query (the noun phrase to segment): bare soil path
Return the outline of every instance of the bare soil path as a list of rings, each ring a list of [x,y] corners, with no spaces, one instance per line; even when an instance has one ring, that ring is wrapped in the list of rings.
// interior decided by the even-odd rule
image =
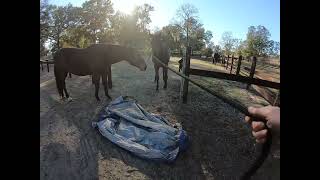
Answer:
[[[100,94],[101,102],[97,102],[94,97],[94,87],[91,82],[90,76],[80,77],[73,75],[72,78],[67,78],[66,84],[73,101],[62,103],[58,100],[58,95],[53,75],[53,68],[50,68],[50,72],[40,72],[40,179],[47,180],[80,179],[109,179],[113,180],[120,179],[209,179],[236,179],[250,164],[256,157],[254,142],[250,130],[243,120],[245,116],[218,99],[190,84],[189,93],[189,101],[186,105],[179,102],[180,77],[169,71],[168,90],[162,89],[163,84],[161,75],[160,92],[155,91],[156,86],[153,82],[154,78],[154,71],[152,62],[148,60],[148,67],[145,73],[124,62],[119,63],[112,66],[114,88],[109,92],[112,98],[124,95],[134,96],[147,111],[160,114],[168,119],[171,123],[180,122],[192,140],[189,150],[179,155],[174,164],[164,164],[140,159],[113,144],[101,136],[97,130],[91,127],[91,122],[96,120],[98,114],[105,105],[110,102],[104,95],[102,88],[100,88]],[[237,97],[246,104],[256,103],[261,104],[262,100],[254,95],[245,91],[245,85],[217,80],[203,80],[208,86],[219,89],[232,97]],[[280,179],[280,159],[271,155],[253,179]],[[201,79],[197,77],[191,77]]]

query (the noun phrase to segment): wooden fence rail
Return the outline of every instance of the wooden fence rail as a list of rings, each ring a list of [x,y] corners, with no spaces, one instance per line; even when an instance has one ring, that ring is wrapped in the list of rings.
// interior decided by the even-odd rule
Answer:
[[[50,67],[49,69],[49,64],[54,64],[53,60],[52,59],[48,59],[42,60],[40,59],[41,70],[43,71],[43,64],[45,63],[47,66],[47,70],[49,73],[50,69],[49,71]]]
[[[191,75],[195,75],[207,77],[211,77],[213,78],[229,80],[234,81],[250,84],[253,84],[266,87],[277,89],[280,89],[280,83],[270,81],[259,79],[248,77],[231,74],[213,71],[202,70],[198,69],[190,69],[189,74]]]

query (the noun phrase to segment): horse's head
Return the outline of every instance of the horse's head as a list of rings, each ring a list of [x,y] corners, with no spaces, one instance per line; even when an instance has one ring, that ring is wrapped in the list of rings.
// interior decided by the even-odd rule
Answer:
[[[131,57],[127,60],[129,63],[130,64],[137,67],[138,68],[142,71],[145,71],[147,68],[146,62],[145,61],[141,54],[136,51],[132,49],[131,50]]]
[[[151,43],[152,47],[156,47],[160,45],[163,40],[163,38],[161,32],[157,32],[153,34],[151,38]]]

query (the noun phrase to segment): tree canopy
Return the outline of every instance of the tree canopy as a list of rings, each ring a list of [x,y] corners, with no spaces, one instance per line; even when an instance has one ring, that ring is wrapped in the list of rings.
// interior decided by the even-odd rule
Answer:
[[[40,0],[40,56],[46,55],[49,51],[54,52],[63,47],[73,47],[84,48],[94,43],[112,43],[135,47],[141,49],[150,49],[150,34],[151,12],[155,10],[153,6],[146,4],[140,6],[136,6],[131,14],[124,14],[119,11],[114,11],[111,0],[89,0],[84,2],[81,7],[75,7],[71,4],[63,6],[57,6],[49,4],[47,0]],[[270,40],[270,32],[264,26],[260,25],[256,27],[252,26],[248,28],[247,36],[245,40],[238,39],[232,36],[232,32],[224,32],[222,35],[220,45],[213,44],[213,31],[204,28],[198,15],[199,10],[193,4],[185,3],[180,6],[176,11],[176,15],[171,23],[163,27],[158,29],[168,44],[171,50],[182,52],[187,46],[191,46],[193,51],[200,51],[206,54],[210,54],[213,52],[242,55],[251,56],[276,56],[280,54],[280,43]],[[49,42],[50,48],[45,47]]]

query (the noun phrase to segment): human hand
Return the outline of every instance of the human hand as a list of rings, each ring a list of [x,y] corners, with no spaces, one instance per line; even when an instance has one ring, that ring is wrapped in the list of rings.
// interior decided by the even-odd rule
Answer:
[[[267,131],[268,131],[265,127],[265,123],[263,122],[252,121],[252,118],[258,118],[263,119],[265,120],[268,127],[272,130],[276,132],[280,132],[280,108],[275,106],[264,106],[266,107],[257,108],[253,107],[249,107],[248,110],[252,117],[246,116],[245,119],[246,122],[251,123],[252,129],[253,129],[252,133],[258,143],[263,143],[266,141]]]

